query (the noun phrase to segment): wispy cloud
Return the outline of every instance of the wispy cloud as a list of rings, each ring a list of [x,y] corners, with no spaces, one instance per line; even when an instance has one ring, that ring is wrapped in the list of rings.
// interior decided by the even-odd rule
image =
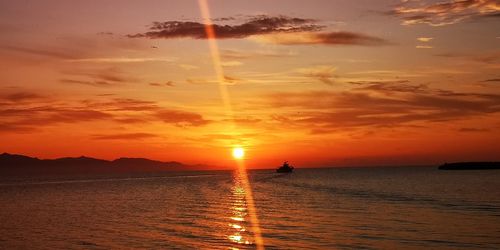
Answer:
[[[416,48],[419,49],[433,49],[433,46],[427,45],[417,45]]]
[[[150,86],[161,87],[174,87],[175,85],[172,81],[168,81],[163,83],[152,82],[154,83],[149,83]]]
[[[312,45],[316,44],[329,45],[366,45],[370,46],[385,45],[390,44],[386,40],[379,38],[358,33],[348,32],[304,32],[302,33],[276,34],[253,37],[252,39],[260,42],[284,45]]]
[[[120,134],[116,134],[96,135],[92,135],[93,139],[102,140],[136,140],[147,139],[157,137],[157,135],[149,133],[122,133]]]
[[[339,92],[333,91],[287,92],[275,93],[268,96],[266,101],[268,105],[276,109],[284,109],[293,108],[293,113],[284,112],[285,116],[272,116],[273,120],[286,126],[291,126],[308,130],[332,131],[336,129],[344,128],[378,127],[396,127],[412,125],[417,125],[422,122],[439,122],[461,120],[474,117],[491,115],[500,113],[500,108],[498,104],[500,100],[500,95],[456,92],[447,90],[430,88],[424,85],[414,85],[406,81],[401,82],[366,82],[356,83],[356,87],[348,91]]]
[[[482,82],[500,82],[500,78],[490,78],[492,79],[487,79]]]
[[[336,70],[336,68],[332,66],[328,65],[320,65],[318,66],[306,68],[301,68],[297,70],[297,72],[305,76],[313,78],[319,80],[319,81],[328,85],[332,85],[334,84],[334,80],[332,79],[336,76],[334,74]]]
[[[488,132],[491,130],[484,128],[473,128],[468,127],[464,128],[460,128],[459,131],[460,132]]]
[[[225,75],[224,74],[223,81],[224,82],[220,82],[218,79],[211,77],[202,77],[188,78],[186,79],[187,83],[194,84],[218,84],[233,85],[242,81],[242,79],[233,76]]]
[[[235,67],[243,65],[243,63],[242,62],[233,60],[234,61],[222,61],[221,64],[223,67]]]
[[[60,81],[61,83],[72,84],[80,84],[93,86],[100,87],[104,87],[117,86],[116,82],[105,81],[101,80],[83,80],[65,79],[61,79]]]
[[[275,50],[260,50],[252,51],[233,49],[222,49],[221,52],[221,57],[226,60],[241,60],[245,59],[264,58],[275,58],[292,57],[297,56],[297,53],[291,51]]]
[[[9,93],[1,95],[0,96],[0,100],[4,100],[12,102],[16,102],[31,101],[33,100],[45,98],[45,97],[37,93],[25,91],[21,91],[19,92]]]
[[[108,98],[95,100],[89,99],[73,102],[65,102],[44,98],[37,98],[35,94],[24,94],[22,95],[7,95],[0,98],[0,114],[3,124],[0,129],[6,131],[22,131],[29,132],[39,130],[52,125],[76,124],[88,122],[104,122],[120,124],[134,124],[163,123],[181,127],[202,126],[210,123],[212,121],[206,119],[200,114],[195,112],[159,106],[157,102],[123,98],[118,98],[110,99]]]
[[[420,42],[429,42],[435,38],[429,37],[420,37],[416,39]]]
[[[460,59],[466,62],[470,62],[482,64],[495,68],[500,68],[500,50],[495,50],[497,51],[491,51],[487,53],[474,54],[454,53],[455,52],[445,53],[435,54],[435,56],[446,58],[449,58]]]
[[[134,82],[138,80],[134,77],[132,77],[127,75],[119,69],[113,67],[101,69],[93,70],[86,70],[68,71],[62,72],[70,77],[64,78],[60,80],[61,83],[70,84],[81,84],[94,86],[99,87],[108,87],[117,86],[129,82]]]
[[[202,126],[207,124],[211,122],[211,121],[204,119],[203,116],[197,113],[183,111],[177,110],[170,110],[164,109],[156,113],[156,117],[162,121],[166,123],[173,124],[179,126]]]
[[[440,2],[422,0],[416,1],[411,1],[403,0],[400,6],[396,7],[389,13],[401,17],[403,25],[425,24],[433,26],[441,26],[453,24],[472,18],[493,17],[498,17],[500,12],[500,3],[496,0],[448,0]]]
[[[107,58],[85,58],[73,59],[65,60],[69,62],[91,63],[133,63],[152,62],[171,62],[175,61],[175,58],[157,58],[151,57],[139,58],[117,57],[111,57]]]
[[[26,54],[37,56],[46,57],[57,59],[71,60],[76,58],[75,55],[74,55],[57,50],[43,49],[27,47],[11,46],[1,46],[0,49]]]

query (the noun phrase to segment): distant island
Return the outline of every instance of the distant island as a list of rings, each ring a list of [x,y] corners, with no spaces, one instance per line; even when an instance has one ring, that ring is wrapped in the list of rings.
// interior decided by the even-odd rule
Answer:
[[[111,161],[87,157],[83,156],[79,157],[69,157],[53,159],[42,159],[21,155],[4,153],[0,155],[0,173],[2,176],[25,175],[39,175],[62,174],[103,174],[112,173],[147,172],[179,171],[188,170],[207,169],[206,165],[188,165],[173,161],[166,162],[158,161],[142,158],[119,158]]]
[[[446,163],[440,166],[439,167],[440,170],[483,170],[500,169],[500,162],[459,162],[455,163]]]

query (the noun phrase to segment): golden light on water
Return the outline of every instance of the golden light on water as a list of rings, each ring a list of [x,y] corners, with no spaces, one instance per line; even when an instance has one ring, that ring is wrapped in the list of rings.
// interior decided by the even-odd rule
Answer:
[[[234,243],[241,244],[251,244],[244,233],[246,230],[245,226],[246,222],[245,218],[247,214],[243,208],[246,206],[245,196],[246,196],[245,192],[241,184],[241,179],[239,175],[234,175],[234,185],[232,189],[232,199],[233,199],[230,211],[233,217],[228,218],[232,221],[229,225],[231,229],[232,233],[227,236],[230,241]],[[237,247],[233,249],[238,249]]]

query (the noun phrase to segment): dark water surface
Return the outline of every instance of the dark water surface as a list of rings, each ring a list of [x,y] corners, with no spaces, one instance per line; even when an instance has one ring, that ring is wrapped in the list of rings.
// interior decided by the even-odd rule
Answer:
[[[266,249],[500,249],[500,171],[439,171],[433,168],[372,168],[298,169],[292,174],[277,174],[272,171],[251,171],[249,175]],[[226,171],[167,172],[159,176],[134,176],[124,177],[110,176],[69,178],[49,177],[40,179],[0,180],[0,249],[128,249],[132,248],[197,249],[250,249],[255,248],[245,201],[245,191],[236,172]]]

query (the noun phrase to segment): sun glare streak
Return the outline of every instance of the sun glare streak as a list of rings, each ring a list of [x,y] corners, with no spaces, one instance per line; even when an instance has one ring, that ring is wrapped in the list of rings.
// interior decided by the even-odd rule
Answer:
[[[227,87],[225,83],[224,71],[222,66],[214,28],[211,19],[210,12],[207,0],[198,0],[201,14],[205,25],[205,29],[215,72],[217,76],[219,89],[224,106],[226,115],[232,120],[234,120],[234,117],[231,103]],[[242,185],[245,191],[245,199],[247,204],[248,214],[250,218],[251,225],[255,240],[256,249],[260,250],[264,249],[264,245],[253,197],[252,190],[248,178],[244,160],[238,160],[236,162],[238,166],[238,173],[241,178]],[[244,155],[244,150],[241,148],[235,148],[232,155],[237,159],[243,159]],[[235,125],[233,121],[232,125],[233,129],[235,129]],[[240,240],[241,239],[231,239],[233,240]]]
[[[205,26],[205,30],[209,46],[214,69],[218,80],[219,89],[223,102],[227,116],[233,119],[232,107],[227,87],[225,83],[224,71],[221,63],[219,49],[216,40],[215,30],[214,30],[212,21],[211,21],[209,8],[206,0],[200,0],[198,1],[200,8],[201,13]]]

